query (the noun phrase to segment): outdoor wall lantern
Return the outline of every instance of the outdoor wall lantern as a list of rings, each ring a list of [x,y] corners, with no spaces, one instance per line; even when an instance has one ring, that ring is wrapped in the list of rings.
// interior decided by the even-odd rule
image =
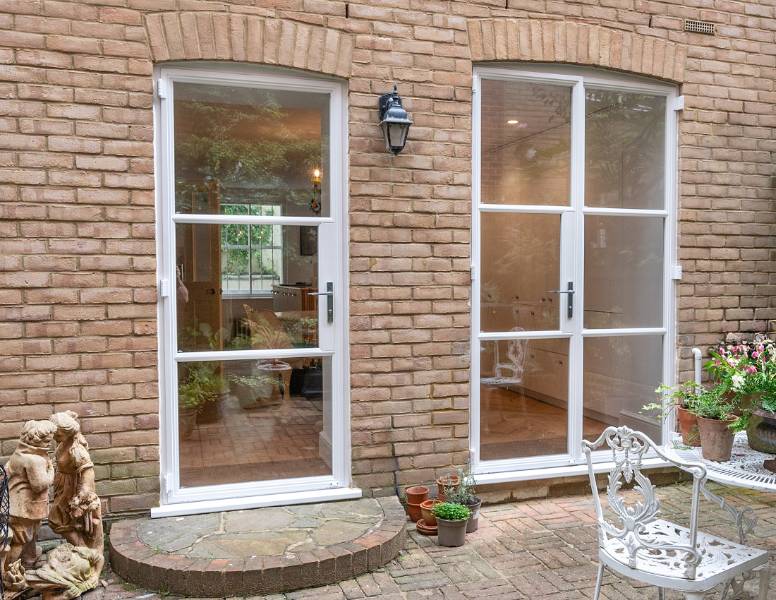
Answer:
[[[396,84],[392,92],[379,97],[380,124],[386,144],[386,148],[396,156],[402,151],[406,143],[408,132],[412,122],[408,114],[402,105],[402,101],[398,93]]]

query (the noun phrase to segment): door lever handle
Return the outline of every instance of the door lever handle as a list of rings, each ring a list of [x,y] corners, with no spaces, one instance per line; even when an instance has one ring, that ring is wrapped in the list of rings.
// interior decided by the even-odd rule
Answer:
[[[567,290],[548,290],[550,293],[567,294],[567,318],[572,320],[574,309],[574,302],[573,302],[575,290],[574,289],[574,284],[571,280],[567,284]]]
[[[310,296],[326,296],[327,298],[326,302],[327,302],[326,308],[327,314],[327,322],[332,324],[333,320],[334,311],[333,302],[333,297],[334,293],[333,288],[333,282],[326,282],[326,292],[309,292],[305,295]]]

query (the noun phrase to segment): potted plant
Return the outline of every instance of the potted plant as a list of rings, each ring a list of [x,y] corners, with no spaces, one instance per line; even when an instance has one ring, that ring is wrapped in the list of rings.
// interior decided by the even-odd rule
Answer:
[[[467,507],[460,504],[448,502],[441,502],[433,508],[434,517],[436,517],[438,529],[438,544],[442,546],[453,547],[458,547],[463,545],[465,541],[467,522],[472,513]]]
[[[734,414],[736,403],[729,397],[727,385],[720,384],[710,388],[699,388],[696,394],[689,400],[689,410],[697,416],[700,435],[702,455],[705,459],[720,462],[728,461],[731,455],[734,437],[734,431],[741,428],[741,419]]]
[[[209,362],[193,362],[186,365],[184,369],[184,373],[178,387],[179,407],[179,420],[182,438],[186,439],[191,435],[195,422],[201,422],[199,418],[208,406],[217,406],[217,401],[220,397],[223,389],[223,378],[219,375],[217,364]]]
[[[677,425],[684,445],[696,447],[701,445],[696,415],[689,409],[691,398],[700,391],[699,385],[694,382],[686,382],[677,386],[660,385],[655,391],[661,397],[661,402],[646,404],[641,408],[641,412],[658,412],[663,420],[667,419],[675,410],[677,418]]]
[[[437,487],[437,499],[444,501],[445,499],[445,492],[446,488],[450,487],[457,486],[459,482],[458,475],[455,473],[448,473],[436,479]]]
[[[460,469],[455,477],[458,483],[454,486],[446,487],[444,495],[445,501],[460,504],[465,506],[470,509],[471,515],[467,524],[467,533],[475,532],[478,528],[478,519],[481,506],[481,499],[475,495],[474,480],[470,473]]]
[[[255,408],[265,406],[270,402],[279,386],[278,378],[272,375],[259,373],[251,375],[231,375],[229,378],[233,395],[237,397],[240,407],[246,409]]]
[[[738,427],[746,429],[748,442],[753,449],[770,454],[776,453],[776,343],[762,334],[757,334],[752,341],[739,340],[729,343],[721,343],[710,351],[711,359],[704,367],[718,381],[728,386],[737,403]]]

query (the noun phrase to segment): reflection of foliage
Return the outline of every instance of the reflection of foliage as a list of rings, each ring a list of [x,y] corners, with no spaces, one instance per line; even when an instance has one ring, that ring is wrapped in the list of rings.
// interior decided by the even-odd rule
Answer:
[[[219,372],[218,363],[208,362],[197,362],[188,364],[183,368],[184,375],[179,383],[178,390],[179,406],[184,409],[193,409],[200,410],[206,403],[216,401],[224,389],[224,381]]]
[[[224,185],[244,180],[277,184],[276,179],[288,174],[290,168],[302,165],[307,169],[320,162],[320,146],[318,142],[297,138],[281,124],[285,114],[273,98],[269,95],[263,105],[239,108],[234,105],[195,101],[182,101],[175,103],[185,106],[188,112],[187,123],[194,126],[189,130],[176,132],[175,157],[179,173],[185,174],[188,168],[194,170],[202,179],[214,178]],[[256,122],[269,121],[275,129],[274,137],[259,139],[245,134]]]
[[[586,95],[588,105],[598,107],[586,116],[586,183],[599,198],[595,204],[600,204],[606,192],[613,193],[621,205],[634,207],[632,197],[647,197],[656,191],[654,186],[662,184],[664,127],[665,98],[647,95],[597,90],[588,90]]]

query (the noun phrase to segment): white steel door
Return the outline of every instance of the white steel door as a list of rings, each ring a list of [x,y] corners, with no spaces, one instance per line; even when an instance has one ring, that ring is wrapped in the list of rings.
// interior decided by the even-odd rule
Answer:
[[[157,515],[357,496],[359,491],[347,488],[350,480],[344,328],[347,323],[343,221],[343,89],[338,82],[271,72],[168,68],[159,71],[156,119],[160,230],[160,323],[162,495]]]
[[[474,86],[473,271],[473,326],[471,447],[475,473],[520,472],[535,477],[561,475],[582,464],[581,439],[594,438],[608,425],[627,424],[660,439],[663,435],[661,424],[640,414],[640,406],[654,400],[654,387],[673,378],[673,288],[670,276],[673,259],[674,134],[673,87],[568,67],[537,73],[527,67],[476,69]]]

